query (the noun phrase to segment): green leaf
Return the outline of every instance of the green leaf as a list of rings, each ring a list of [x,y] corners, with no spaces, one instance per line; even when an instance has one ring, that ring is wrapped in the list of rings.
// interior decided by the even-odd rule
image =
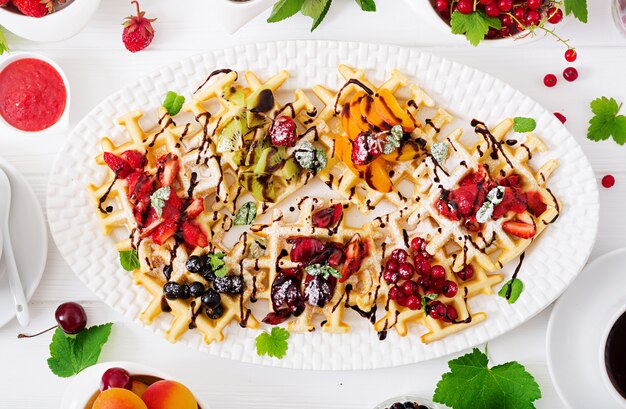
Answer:
[[[398,137],[398,131],[394,131],[395,125],[391,130],[389,134],[387,135],[385,143],[383,145],[383,154],[389,154],[396,150],[396,149],[400,147],[400,141],[403,136],[402,132]]]
[[[580,21],[584,23],[588,23],[588,17],[587,0],[565,0],[564,3],[565,13],[568,15],[573,12],[574,17]]]
[[[159,218],[161,218],[163,209],[166,205],[166,201],[170,198],[170,186],[164,186],[155,191],[150,197],[151,202],[151,206],[154,208],[156,213]]]
[[[340,272],[334,268],[328,265],[317,264],[313,264],[306,267],[305,266],[305,270],[309,275],[314,276],[321,275],[326,281],[331,275],[337,278],[341,278],[342,276]]]
[[[587,134],[588,139],[595,141],[605,140],[612,136],[613,140],[620,145],[626,144],[626,116],[618,114],[623,104],[618,104],[614,98],[601,97],[594,100],[590,103],[591,110],[595,115],[589,122],[589,126]]]
[[[427,312],[427,306],[430,301],[435,301],[433,300],[437,299],[438,295],[437,293],[427,293],[429,294],[424,294],[422,297],[422,309],[423,309],[426,314]]]
[[[374,12],[376,11],[376,5],[374,0],[356,0],[357,4],[359,4],[359,5],[363,11]]]
[[[327,164],[327,157],[324,151],[316,147],[308,141],[303,143],[294,151],[294,155],[299,165],[306,169],[316,172],[324,169]]]
[[[60,328],[56,329],[50,345],[50,357],[47,362],[51,371],[57,376],[66,378],[76,374],[84,369],[97,363],[99,357],[103,346],[108,340],[113,323],[108,323],[101,325],[93,326],[83,330],[74,337],[66,335]]]
[[[6,40],[2,29],[0,27],[0,55],[4,54],[6,52],[10,52],[10,49]]]
[[[234,222],[235,225],[250,225],[254,220],[256,216],[257,212],[257,207],[255,203],[250,201],[243,204],[238,210],[235,217]]]
[[[492,217],[494,210],[494,204],[488,201],[485,201],[481,207],[479,209],[476,214],[476,221],[480,223],[486,223]]]
[[[431,149],[431,153],[433,157],[437,163],[442,164],[444,163],[448,155],[448,146],[446,143],[438,142],[437,143],[433,143]]]
[[[487,355],[475,347],[473,351],[456,359],[449,361],[450,372],[445,373],[437,385],[433,400],[438,403],[444,404],[454,409],[485,409],[502,408],[535,409],[533,402],[541,398],[541,391],[533,376],[518,362],[510,362],[489,368]]]
[[[163,103],[163,107],[167,110],[169,115],[173,116],[179,113],[185,101],[185,97],[177,94],[176,92],[170,91],[166,95]]]
[[[536,122],[533,118],[521,117],[514,117],[514,124],[513,128],[515,132],[525,133],[526,132],[531,132],[535,130],[536,126]]]
[[[485,37],[490,27],[497,29],[501,29],[501,21],[497,18],[489,17],[481,10],[473,12],[469,14],[462,14],[457,10],[452,15],[450,22],[453,34],[464,34],[468,40],[472,45],[477,46]]]
[[[271,333],[263,332],[256,337],[256,346],[257,354],[260,356],[266,355],[280,359],[284,357],[288,349],[288,345],[287,340],[289,339],[290,335],[288,331],[279,327],[273,327]]]
[[[302,14],[309,17],[313,18],[313,24],[310,31],[314,31],[319,25],[325,17],[330,7],[332,0],[304,0],[301,9]]]
[[[517,279],[507,281],[503,286],[498,293],[499,296],[506,299],[509,304],[515,303],[520,296],[524,288],[523,282],[516,278]],[[507,294],[509,291],[510,287],[510,295],[507,299]]]
[[[137,251],[133,249],[134,250],[122,251],[119,252],[120,262],[121,266],[127,271],[133,271],[140,268],[140,264]]]
[[[301,8],[305,0],[278,0],[274,5],[271,13],[267,21],[271,23],[280,21],[290,17],[296,14]]]
[[[259,238],[251,242],[248,249],[248,257],[255,259],[259,258],[265,255],[267,250],[267,240]]]
[[[210,269],[216,276],[221,277],[225,277],[227,272],[226,265],[224,259],[224,253],[220,252],[215,253],[211,253],[207,254],[207,258]]]

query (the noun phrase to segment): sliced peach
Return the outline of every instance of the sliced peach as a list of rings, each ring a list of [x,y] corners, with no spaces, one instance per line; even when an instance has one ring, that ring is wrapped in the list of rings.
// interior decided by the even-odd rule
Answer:
[[[384,155],[383,156],[387,161],[396,162],[412,161],[422,156],[422,149],[416,142],[412,141],[404,141],[400,147],[390,154]]]
[[[350,103],[346,103],[342,105],[342,108],[340,116],[341,123],[343,130],[347,133],[349,129],[350,125],[350,113],[351,115],[350,108]]]
[[[392,126],[401,125],[405,132],[411,132],[415,129],[416,125],[411,115],[402,108],[393,94],[387,89],[381,89],[374,97],[374,107],[381,118],[387,123]]]
[[[365,166],[360,166],[354,165],[351,158],[352,150],[352,145],[350,141],[345,137],[341,135],[337,135],[335,141],[335,156],[343,162],[357,175],[363,179],[365,172]]]
[[[143,394],[142,399],[148,409],[198,409],[198,404],[190,390],[183,385],[177,382],[168,380],[162,380],[150,385]]]
[[[136,394],[129,390],[120,388],[111,388],[99,394],[92,407],[92,409],[147,409],[146,404]]]
[[[148,387],[149,386],[144,383],[139,381],[133,380],[132,387],[132,392],[136,394],[137,396],[141,397],[145,391]]]
[[[351,140],[353,140],[357,137],[359,133],[371,130],[369,124],[366,120],[361,113],[360,106],[361,100],[367,95],[363,92],[355,94],[352,99],[350,105],[350,119],[349,117],[350,125],[348,130],[348,134]]]
[[[374,99],[370,95],[366,95],[361,99],[360,106],[361,115],[365,118],[369,124],[376,128],[380,130],[385,130],[391,127],[382,119],[373,105]]]
[[[393,185],[387,171],[385,166],[386,162],[384,158],[379,157],[366,166],[365,176],[365,180],[370,187],[382,193],[386,193],[391,192]]]

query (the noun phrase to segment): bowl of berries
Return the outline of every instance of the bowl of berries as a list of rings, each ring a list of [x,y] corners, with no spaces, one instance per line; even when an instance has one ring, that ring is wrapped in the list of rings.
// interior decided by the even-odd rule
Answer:
[[[100,0],[0,0],[0,25],[15,34],[26,39],[39,42],[45,42],[60,41],[73,36],[82,30],[94,14],[100,4]]]
[[[463,35],[474,46],[481,44],[503,46],[527,42],[548,36],[565,45],[569,49],[573,49],[568,39],[562,37],[557,33],[558,28],[568,21],[570,15],[582,22],[587,23],[587,11],[586,0],[409,0],[409,4],[421,14],[428,16],[429,21],[443,30],[459,36]],[[575,8],[572,3],[576,4]]]

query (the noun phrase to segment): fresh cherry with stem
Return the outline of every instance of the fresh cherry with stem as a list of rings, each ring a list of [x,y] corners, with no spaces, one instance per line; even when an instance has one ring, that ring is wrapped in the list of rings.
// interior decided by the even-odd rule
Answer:
[[[30,338],[38,336],[55,329],[59,327],[67,334],[74,335],[83,330],[87,324],[87,316],[83,307],[79,304],[75,302],[66,302],[58,306],[55,312],[55,318],[58,324],[48,329],[33,335],[19,334],[17,338]]]

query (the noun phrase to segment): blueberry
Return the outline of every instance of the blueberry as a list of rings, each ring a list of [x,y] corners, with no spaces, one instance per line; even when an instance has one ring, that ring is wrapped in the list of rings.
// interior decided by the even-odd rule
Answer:
[[[243,293],[243,277],[239,275],[234,275],[229,277],[229,280],[228,293],[234,295]]]
[[[165,265],[163,269],[163,273],[166,279],[169,280],[171,276],[172,272],[172,266],[170,265]]]
[[[202,303],[207,309],[211,308],[215,308],[220,305],[221,299],[221,298],[218,292],[213,289],[208,289],[203,295],[201,299]]]
[[[216,277],[214,273],[210,271],[206,272],[204,272],[203,275],[202,275],[205,280],[209,282],[213,282],[214,281]]]
[[[190,289],[188,285],[180,285],[180,290],[179,298],[184,299],[188,299],[190,296]]]
[[[176,300],[174,299],[180,298],[181,293],[180,286],[178,283],[174,282],[168,282],[164,285],[163,289],[163,293],[166,298],[172,300]]]
[[[217,319],[221,317],[223,315],[224,311],[223,306],[220,304],[213,308],[207,308],[206,311],[207,316],[211,319]]]
[[[186,263],[186,267],[189,272],[194,273],[198,273],[202,272],[203,269],[204,271],[205,264],[203,259],[199,256],[190,256]]]
[[[189,293],[192,298],[196,298],[201,297],[204,293],[205,289],[203,284],[199,282],[195,282],[190,285],[189,286]]]
[[[218,277],[216,276],[214,281],[213,284],[214,289],[219,293],[224,293],[228,292],[230,285],[230,281],[228,277]]]

